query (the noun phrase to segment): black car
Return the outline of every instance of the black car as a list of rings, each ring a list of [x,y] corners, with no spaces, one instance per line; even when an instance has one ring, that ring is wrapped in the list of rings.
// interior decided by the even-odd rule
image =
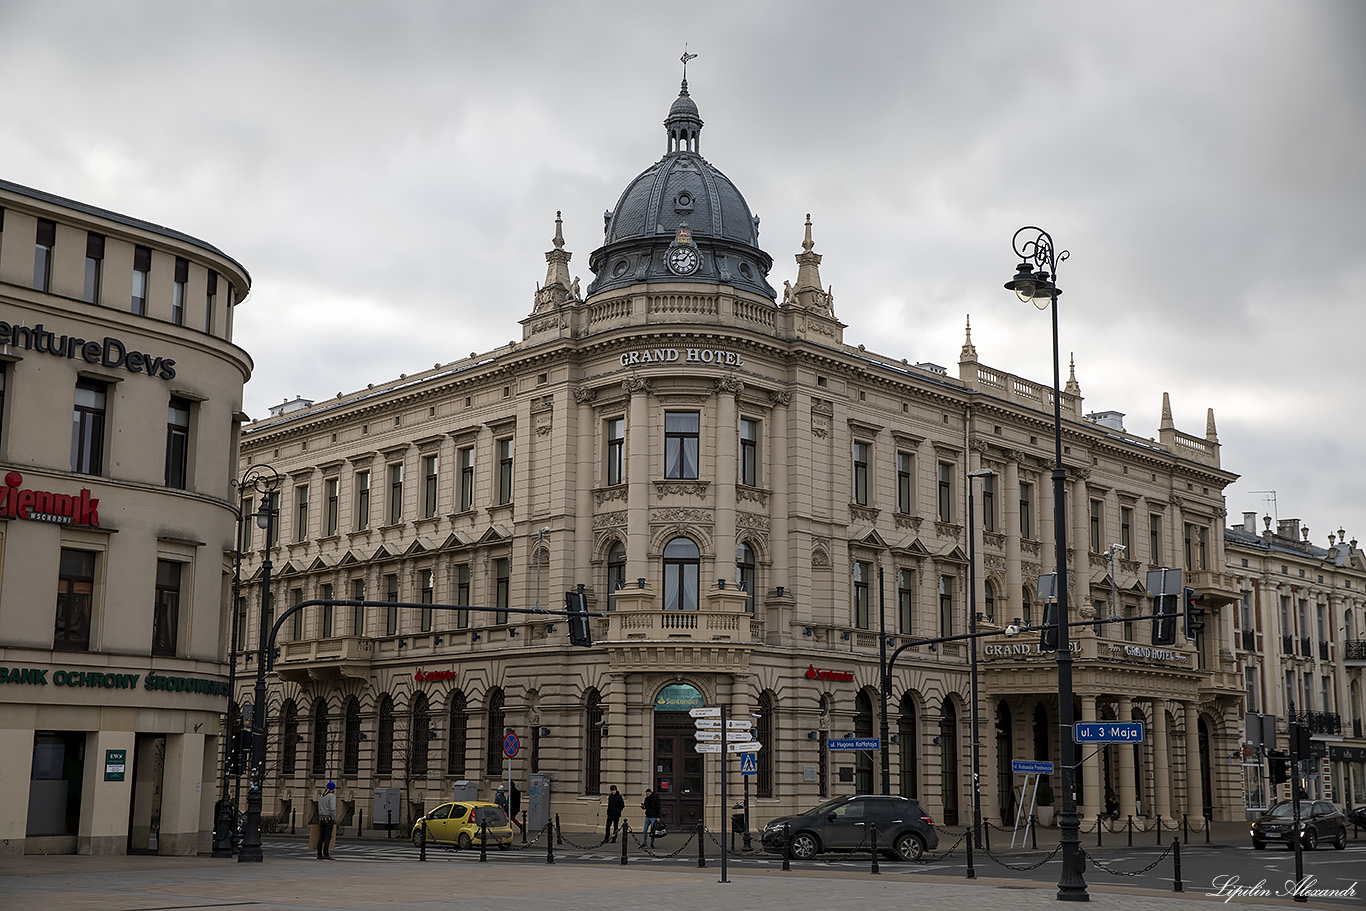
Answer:
[[[785,850],[790,832],[792,857],[805,860],[820,852],[869,849],[872,843],[871,829],[876,827],[878,847],[892,859],[918,860],[926,850],[938,847],[938,835],[932,820],[916,800],[895,796],[855,795],[832,799],[806,812],[773,820],[762,831],[762,845],[766,851],[779,852]]]
[[[1347,842],[1347,820],[1331,802],[1322,800],[1300,800],[1298,834],[1303,849],[1313,850],[1320,842],[1329,842],[1338,850],[1345,849]],[[1258,850],[1264,849],[1269,841],[1282,842],[1293,849],[1296,830],[1293,816],[1295,807],[1291,800],[1277,802],[1251,824],[1251,835],[1253,847]]]

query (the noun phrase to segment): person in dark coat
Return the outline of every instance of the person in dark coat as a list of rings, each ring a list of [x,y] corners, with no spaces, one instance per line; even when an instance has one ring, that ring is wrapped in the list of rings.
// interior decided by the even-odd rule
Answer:
[[[648,847],[653,848],[655,843],[655,825],[661,815],[661,802],[659,797],[653,789],[647,789],[646,795],[641,805],[645,815],[645,825],[644,840],[648,840]]]
[[[520,819],[521,809],[522,793],[514,780],[511,785],[510,814],[512,820],[523,832],[525,828]]]
[[[619,832],[620,818],[624,810],[624,798],[615,785],[611,785],[607,805],[607,814],[606,827],[603,842],[609,841],[616,843]]]

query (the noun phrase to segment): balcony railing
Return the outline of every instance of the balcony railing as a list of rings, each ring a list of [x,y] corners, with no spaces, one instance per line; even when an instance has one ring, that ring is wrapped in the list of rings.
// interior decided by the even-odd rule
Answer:
[[[1366,661],[1366,639],[1348,640],[1344,645],[1344,660],[1351,660]]]
[[[1321,712],[1309,711],[1289,714],[1289,722],[1307,728],[1311,734],[1330,734],[1337,735],[1342,733],[1341,716],[1335,712]]]

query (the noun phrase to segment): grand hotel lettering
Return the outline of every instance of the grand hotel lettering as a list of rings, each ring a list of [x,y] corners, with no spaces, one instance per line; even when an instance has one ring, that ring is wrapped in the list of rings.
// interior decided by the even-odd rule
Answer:
[[[712,348],[642,348],[622,353],[619,358],[621,367],[645,366],[655,364],[674,364],[734,366],[745,366],[742,357],[736,352]]]

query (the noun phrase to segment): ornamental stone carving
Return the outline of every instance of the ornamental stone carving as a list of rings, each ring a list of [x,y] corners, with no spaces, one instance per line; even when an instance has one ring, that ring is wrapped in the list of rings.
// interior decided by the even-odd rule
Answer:
[[[812,566],[827,569],[831,567],[831,561],[829,549],[829,540],[825,538],[814,538],[812,544]]]
[[[770,529],[770,519],[766,516],[745,512],[737,512],[736,517],[737,527],[745,529],[766,532]]]
[[[594,516],[593,521],[593,528],[596,530],[612,528],[625,528],[627,525],[627,511],[613,511],[615,512],[602,513]]]
[[[812,434],[818,438],[824,439],[829,432],[830,419],[825,415],[813,412],[811,418]]]
[[[778,407],[785,407],[791,404],[791,393],[787,391],[772,391],[768,394],[771,405]]]
[[[990,554],[985,556],[985,565],[988,570],[992,570],[1000,572],[1004,572],[1006,568],[1006,562],[1003,557]]]
[[[894,524],[897,529],[910,529],[918,532],[921,526],[923,521],[921,516],[898,513],[894,515]]]
[[[625,485],[618,485],[616,486],[595,490],[593,493],[596,506],[600,507],[607,503],[618,501],[626,501],[628,497],[627,489]]]
[[[968,448],[972,451],[985,454],[989,451],[989,444],[984,440],[980,438],[974,438],[970,440]]]
[[[769,498],[769,492],[761,489],[739,486],[736,491],[738,501],[745,502],[754,502],[765,508],[767,507]]]
[[[1015,449],[1009,449],[1004,452],[1004,457],[1007,461],[1019,464],[1025,463],[1029,459],[1029,454],[1023,451]]]
[[[712,516],[709,511],[682,507],[673,507],[653,510],[650,515],[651,523],[674,523],[678,525],[680,534],[687,530],[681,527],[685,524],[711,524]]]
[[[574,392],[575,401],[579,404],[588,404],[592,402],[596,399],[597,393],[596,389],[585,387],[577,387]]]
[[[654,482],[657,498],[663,500],[669,493],[695,496],[699,499],[705,499],[709,482],[705,481],[679,481],[666,480]]]
[[[1020,545],[1022,553],[1035,557],[1039,557],[1041,550],[1040,542],[1029,540],[1021,540]]]
[[[622,388],[624,392],[628,394],[641,393],[648,393],[650,390],[650,383],[646,378],[638,376],[632,375],[622,381]]]
[[[718,394],[740,395],[744,389],[744,383],[730,376],[720,378],[716,382],[716,390]]]
[[[851,521],[858,523],[875,524],[880,511],[877,509],[850,504],[850,513]]]
[[[936,521],[935,526],[936,533],[940,538],[958,541],[962,532],[962,526],[955,524]]]

